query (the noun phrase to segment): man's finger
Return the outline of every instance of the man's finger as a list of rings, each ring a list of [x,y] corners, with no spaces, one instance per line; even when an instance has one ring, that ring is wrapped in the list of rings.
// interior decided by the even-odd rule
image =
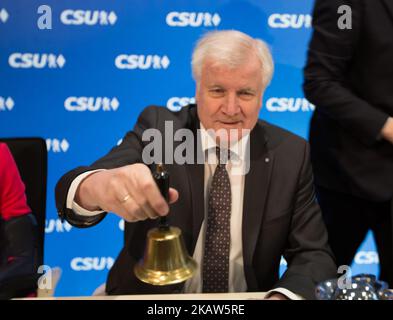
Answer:
[[[146,198],[149,205],[155,213],[156,212],[159,216],[166,215],[169,211],[169,207],[167,203],[163,197],[158,187],[151,174],[142,178],[139,182],[139,192]]]
[[[122,206],[130,216],[133,216],[136,220],[140,221],[141,220],[145,220],[150,217],[145,213],[145,212],[141,206],[141,205],[136,202],[134,197],[132,195],[129,200],[123,203]]]
[[[169,188],[169,203],[171,204],[175,203],[178,199],[179,198],[179,194],[177,190],[173,188]]]
[[[155,219],[160,216],[155,212],[146,199],[145,199],[141,202],[143,203],[138,203],[141,208],[144,212],[148,218],[153,219]]]

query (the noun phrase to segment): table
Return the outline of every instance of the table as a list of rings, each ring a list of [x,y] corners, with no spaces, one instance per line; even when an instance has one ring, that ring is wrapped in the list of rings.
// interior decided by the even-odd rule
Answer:
[[[91,296],[69,297],[50,297],[30,298],[16,299],[19,300],[262,300],[266,294],[263,292],[243,292],[241,293],[219,293],[209,294],[205,293],[197,294],[169,294],[161,295],[157,294],[141,295],[125,295],[103,296]]]

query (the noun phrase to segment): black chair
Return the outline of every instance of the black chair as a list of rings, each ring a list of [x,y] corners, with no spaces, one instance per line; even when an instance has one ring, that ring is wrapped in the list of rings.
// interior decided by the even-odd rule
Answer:
[[[27,202],[37,222],[38,233],[37,264],[37,268],[44,263],[44,242],[45,230],[46,208],[47,171],[47,149],[45,140],[41,138],[0,138],[0,142],[6,143],[10,150],[14,158],[26,189]],[[28,282],[34,281],[26,278],[21,278],[12,284],[13,287],[17,286],[26,287]],[[34,280],[38,279],[39,274],[35,274]]]

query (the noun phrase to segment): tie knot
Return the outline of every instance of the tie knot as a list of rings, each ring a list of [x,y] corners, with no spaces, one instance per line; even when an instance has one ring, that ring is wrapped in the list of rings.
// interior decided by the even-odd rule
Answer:
[[[228,149],[221,149],[218,147],[216,147],[216,154],[218,162],[218,165],[225,165],[230,159],[230,155],[231,151]]]

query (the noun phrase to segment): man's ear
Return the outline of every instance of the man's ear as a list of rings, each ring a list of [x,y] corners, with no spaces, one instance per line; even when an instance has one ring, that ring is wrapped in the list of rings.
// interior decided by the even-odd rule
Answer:
[[[260,106],[259,111],[263,108],[263,104],[264,92],[262,92],[260,99]]]
[[[199,96],[199,85],[197,82],[195,92],[194,98],[195,96],[195,103],[198,104]]]

